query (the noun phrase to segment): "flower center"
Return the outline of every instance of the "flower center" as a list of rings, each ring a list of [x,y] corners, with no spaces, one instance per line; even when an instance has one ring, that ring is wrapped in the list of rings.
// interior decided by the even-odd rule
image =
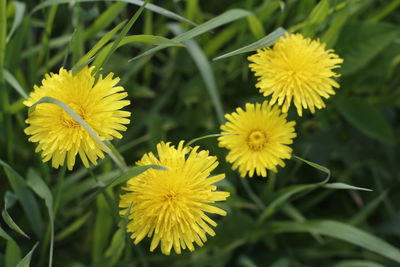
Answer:
[[[263,131],[257,130],[253,130],[248,136],[246,140],[247,144],[250,149],[254,151],[258,151],[262,149],[266,146],[267,142],[267,136]]]
[[[61,120],[64,126],[68,128],[76,127],[80,125],[80,124],[73,119],[67,112],[62,109],[61,118]],[[79,105],[74,103],[68,103],[67,105],[84,120],[85,120],[86,116],[85,115],[85,111],[82,106]]]
[[[177,199],[179,195],[177,192],[170,190],[163,196],[163,201],[167,201],[169,202],[173,201]]]

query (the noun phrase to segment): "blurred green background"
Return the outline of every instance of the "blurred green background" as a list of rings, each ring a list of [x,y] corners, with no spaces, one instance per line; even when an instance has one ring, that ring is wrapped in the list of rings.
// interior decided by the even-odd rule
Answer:
[[[129,236],[119,229],[118,203],[120,188],[111,188],[91,202],[86,201],[98,184],[95,179],[106,182],[120,174],[108,157],[97,166],[87,171],[79,161],[72,172],[54,169],[47,163],[43,163],[24,133],[27,108],[22,105],[24,93],[29,94],[35,84],[39,85],[45,73],[58,71],[61,66],[70,69],[108,32],[125,19],[130,19],[138,9],[137,1],[12,1],[0,0],[0,86],[0,156],[4,170],[0,171],[0,205],[3,211],[2,229],[0,243],[0,266],[14,266],[39,242],[32,256],[31,266],[48,266],[51,227],[45,200],[25,182],[32,177],[41,178],[48,186],[53,199],[55,234],[53,266],[233,266],[341,266],[400,266],[400,194],[399,119],[400,95],[400,1],[368,0],[312,0],[266,1],[199,0],[151,1],[127,35],[153,35],[172,39],[179,33],[197,27],[181,20],[186,19],[200,25],[216,17],[221,25],[183,41],[184,47],[172,46],[130,61],[158,44],[145,37],[138,42],[130,42],[118,48],[103,67],[102,73],[114,72],[131,98],[132,122],[122,140],[113,142],[130,166],[145,153],[153,150],[160,140],[176,142],[218,132],[223,115],[248,102],[260,102],[264,99],[255,87],[256,80],[249,70],[247,58],[252,51],[217,60],[213,58],[253,43],[280,27],[324,42],[344,59],[337,94],[326,101],[328,107],[311,115],[308,111],[299,119],[292,107],[288,119],[297,121],[296,130],[298,135],[293,146],[294,154],[329,168],[332,175],[330,183],[344,183],[371,189],[371,192],[352,190],[333,190],[317,184],[327,175],[300,161],[291,160],[276,174],[270,172],[268,178],[241,179],[224,160],[227,151],[217,147],[216,139],[205,139],[196,143],[219,157],[218,172],[226,172],[227,180],[219,184],[220,188],[231,192],[231,197],[221,207],[229,211],[226,217],[217,219],[217,234],[193,253],[185,252],[181,255],[164,256],[158,250],[150,254],[148,238],[135,247]],[[31,239],[26,238],[5,224],[9,216]],[[3,206],[10,206],[6,215]]]

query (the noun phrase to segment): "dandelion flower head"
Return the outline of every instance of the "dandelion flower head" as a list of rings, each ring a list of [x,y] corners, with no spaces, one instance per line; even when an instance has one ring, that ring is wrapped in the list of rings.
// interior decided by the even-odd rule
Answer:
[[[120,110],[131,102],[124,99],[127,95],[123,87],[117,85],[119,78],[113,78],[112,72],[104,78],[100,75],[97,81],[92,73],[95,67],[86,67],[76,74],[63,68],[56,74],[52,73],[46,74],[40,86],[34,86],[34,90],[24,104],[29,107],[44,97],[51,97],[65,103],[87,123],[99,136],[103,140],[110,140],[123,137],[119,131],[124,131],[128,128],[123,124],[129,124],[130,112]],[[29,141],[38,143],[35,152],[41,152],[44,163],[52,159],[52,166],[56,168],[63,166],[66,160],[69,171],[73,168],[78,153],[85,167],[89,167],[89,162],[96,164],[98,158],[104,158],[103,149],[84,128],[59,106],[51,103],[43,103],[36,106],[30,113],[26,122],[29,126],[25,129],[25,133],[30,136]]]
[[[287,113],[282,113],[276,105],[272,106],[265,100],[262,104],[258,103],[254,104],[247,103],[245,109],[237,108],[235,112],[225,115],[227,122],[221,126],[222,134],[218,139],[220,147],[228,148],[229,152],[226,158],[228,162],[233,164],[231,169],[238,170],[242,178],[247,176],[251,177],[255,174],[263,177],[267,177],[267,170],[271,170],[277,173],[277,166],[285,167],[284,159],[290,159],[292,150],[288,145],[293,143],[293,138],[297,136],[294,129],[295,121],[286,122]]]
[[[184,249],[194,250],[193,242],[201,247],[207,239],[207,234],[214,237],[215,233],[211,226],[215,227],[217,223],[206,213],[225,216],[227,212],[211,204],[219,201],[223,201],[229,196],[229,192],[217,191],[217,187],[214,183],[224,179],[225,174],[211,175],[211,173],[218,165],[217,158],[209,155],[209,151],[203,150],[199,151],[199,147],[190,148],[184,146],[182,140],[176,148],[169,143],[160,142],[157,146],[158,157],[151,153],[145,154],[137,164],[142,165],[155,164],[163,166],[166,170],[149,169],[128,181],[124,190],[128,192],[120,196],[121,215],[130,212],[128,216],[127,232],[129,232],[136,245],[147,236],[152,238],[150,248],[152,252],[159,244],[163,254],[169,255],[173,247],[178,255]]]
[[[310,109],[311,113],[315,113],[315,108],[320,109],[326,107],[323,98],[329,99],[330,95],[335,94],[334,88],[339,88],[339,84],[332,78],[340,76],[332,70],[338,68],[343,61],[332,49],[326,50],[324,43],[309,38],[305,38],[300,34],[293,34],[287,33],[286,36],[282,36],[272,49],[268,48],[259,50],[253,55],[248,58],[252,63],[248,65],[258,78],[258,82],[256,85],[264,96],[272,95],[270,103],[272,105],[277,102],[282,108],[282,112],[287,112],[291,104],[292,100],[297,110],[298,115],[302,117],[302,109]]]

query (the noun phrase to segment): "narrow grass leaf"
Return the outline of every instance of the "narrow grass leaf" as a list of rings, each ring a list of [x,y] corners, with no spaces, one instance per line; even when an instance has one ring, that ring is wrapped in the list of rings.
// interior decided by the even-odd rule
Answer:
[[[6,242],[5,257],[5,267],[15,267],[17,263],[21,260],[21,251],[19,247],[15,241],[14,240],[10,240]]]
[[[194,26],[198,25],[197,24],[173,12],[159,6],[152,4],[147,4],[145,8],[153,12],[179,21],[188,23]],[[70,3],[72,1],[70,0],[49,0],[43,2],[36,6],[35,7],[31,12],[31,14],[36,12],[39,10],[51,5],[62,4]],[[145,2],[146,1],[134,0],[74,0],[75,3],[82,2],[93,2],[114,1],[125,2],[139,6],[143,6]]]
[[[15,14],[12,26],[10,30],[6,39],[7,44],[15,31],[21,23],[24,16],[26,7],[25,3],[17,1],[13,1],[14,6],[15,10]]]
[[[252,14],[250,12],[242,9],[233,9],[227,11],[220,15],[182,34],[172,39],[181,42],[186,41],[218,27],[231,22],[250,15]],[[162,49],[166,48],[168,46],[162,45],[151,49],[129,60],[129,62],[151,54]]]
[[[186,143],[185,146],[189,146],[198,141],[205,139],[218,137],[222,136],[231,135],[233,134],[209,134],[211,135],[200,136],[202,137],[195,138]]]
[[[157,165],[146,165],[144,166],[135,166],[127,170],[123,175],[119,176],[116,177],[112,179],[106,184],[104,184],[101,182],[97,184],[98,188],[95,192],[94,192],[82,202],[82,205],[85,205],[89,203],[93,200],[100,194],[104,192],[107,188],[116,186],[122,183],[123,183],[129,179],[134,177],[142,173],[151,168],[159,170],[164,170],[164,167]]]
[[[87,221],[87,220],[91,215],[91,213],[90,212],[80,217],[72,223],[65,228],[55,236],[55,241],[60,241],[64,239],[81,228]]]
[[[27,216],[31,226],[38,238],[41,238],[43,233],[43,224],[41,216],[39,207],[35,198],[33,194],[29,189],[24,179],[21,175],[20,175],[10,166],[6,163],[0,159],[0,164],[4,169],[6,173],[8,179],[14,192],[18,198],[18,199],[21,204],[24,211]]]
[[[50,231],[51,236],[50,238],[49,259],[49,267],[53,266],[52,265],[53,256],[54,240],[54,224],[53,201],[53,197],[51,191],[39,175],[32,169],[31,168],[28,172],[28,174],[27,185],[40,197],[44,200],[48,211],[48,213],[50,220]]]
[[[188,51],[195,63],[200,72],[201,75],[205,83],[216,113],[218,121],[222,124],[224,121],[224,113],[222,104],[216,83],[214,73],[210,64],[207,58],[204,53],[199,46],[194,40],[186,40],[184,42]],[[177,24],[170,24],[169,26],[171,30],[174,34],[179,36],[183,30],[181,26]]]
[[[293,196],[297,194],[315,189],[321,186],[328,181],[326,180],[320,183],[308,184],[306,184],[289,186],[284,188],[277,192],[273,198],[272,202],[268,204],[261,214],[258,219],[258,223],[262,223],[264,221],[272,215],[281,207],[289,201]]]
[[[13,230],[20,234],[29,239],[30,238],[14,221],[8,212],[8,209],[13,206],[16,200],[17,200],[16,196],[8,191],[7,191],[4,197],[4,208],[2,212],[2,216],[7,225]]]
[[[44,103],[48,103],[57,105],[60,107],[66,112],[77,122],[89,133],[94,140],[98,142],[105,152],[108,153],[113,160],[120,169],[124,172],[128,169],[127,168],[124,164],[123,162],[119,161],[118,157],[112,152],[108,146],[104,144],[104,143],[89,125],[77,114],[71,108],[61,101],[58,100],[51,97],[43,97],[33,105],[30,108],[30,110],[34,109],[36,105]]]
[[[185,45],[180,42],[160,36],[150,35],[134,35],[132,36],[127,36],[122,39],[119,43],[117,47],[118,48],[125,45],[137,43],[143,43],[153,45],[159,45],[167,47],[176,46],[180,47],[184,47]],[[95,61],[93,65],[97,66],[100,62],[104,61],[106,57],[110,52],[113,46],[114,46],[114,42],[113,42],[111,43],[110,43],[101,50],[102,51],[97,54]]]
[[[84,32],[83,35],[84,40],[88,40],[92,39],[95,35],[103,30],[112,23],[119,14],[119,13],[125,9],[126,9],[126,2],[116,2],[107,8]],[[115,26],[119,28],[119,25]]]
[[[331,171],[327,168],[323,166],[313,162],[311,162],[300,157],[295,155],[293,155],[293,159],[294,158],[307,164],[318,170],[319,170],[327,174],[326,181],[326,182],[330,179],[331,175]]]
[[[353,244],[388,258],[393,260],[398,263],[400,263],[400,251],[395,247],[383,240],[362,230],[348,224],[340,222],[328,220],[314,220],[316,221],[296,222],[278,221],[270,223],[266,227],[270,229],[274,233],[299,232],[306,232],[313,231],[317,233],[342,240]]]
[[[10,72],[5,69],[4,68],[3,73],[5,81],[7,81],[16,91],[18,93],[25,99],[29,98],[25,91],[16,79]]]
[[[240,54],[248,52],[255,51],[258,49],[265,48],[271,46],[278,41],[280,37],[285,35],[286,32],[284,28],[279,27],[274,31],[269,34],[263,38],[255,42],[235,50],[230,52],[214,58],[214,61],[229,57]]]
[[[366,135],[386,143],[394,144],[395,140],[394,130],[389,122],[377,108],[363,99],[358,97],[340,97],[337,102],[337,107],[341,115],[348,120],[348,122],[354,126]]]
[[[354,260],[346,260],[339,262],[332,266],[333,267],[385,267],[385,266],[376,262],[365,260],[358,260],[352,259]]]
[[[7,1],[5,0],[0,0],[0,86],[3,82],[3,74],[4,64],[6,49],[6,44],[7,24],[7,14],[6,10],[7,6]]]
[[[18,267],[29,267],[31,262],[31,259],[32,255],[39,243],[36,243],[26,256],[15,266]]]
[[[106,55],[104,59],[96,64],[96,60],[95,62],[96,70],[96,76],[98,72],[98,71],[102,69],[102,67],[109,59],[118,47],[118,46],[121,41],[127,34],[136,21],[139,17],[143,11],[146,5],[150,0],[146,0],[145,4],[140,7],[135,13],[129,21],[123,28],[112,45],[110,50]]]
[[[343,183],[330,183],[328,184],[324,184],[323,186],[324,188],[333,189],[353,190],[369,191],[373,191],[371,189],[359,187],[354,186]]]
[[[83,64],[84,63],[89,61],[105,44],[115,36],[115,34],[121,29],[119,28],[123,27],[126,23],[128,21],[124,20],[116,26],[110,31],[105,34],[90,50],[87,54],[86,54],[75,64],[73,68],[75,68],[78,66]]]

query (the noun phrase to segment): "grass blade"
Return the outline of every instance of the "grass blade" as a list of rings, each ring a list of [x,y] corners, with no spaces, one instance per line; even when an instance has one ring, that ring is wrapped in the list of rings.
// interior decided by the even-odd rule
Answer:
[[[295,222],[282,221],[270,223],[267,227],[271,229],[271,231],[275,233],[298,232],[306,232],[313,231],[317,233],[342,240],[353,244],[376,253],[400,263],[400,250],[383,240],[364,231],[345,223],[328,220],[315,220],[317,221]]]
[[[175,20],[188,23],[194,26],[197,26],[197,24],[175,13],[163,8],[153,4],[146,4],[145,8],[151,11]],[[69,0],[49,0],[41,3],[34,8],[31,12],[31,14],[32,14],[48,6],[59,4],[64,4],[72,2]],[[110,1],[115,1],[124,2],[132,4],[139,6],[143,6],[145,2],[146,1],[134,0],[107,0]],[[106,0],[75,0],[74,3],[81,2],[97,2],[108,1]]]
[[[29,267],[30,265],[32,255],[34,251],[38,245],[38,243],[36,243],[26,256],[15,266],[18,267]]]
[[[250,12],[242,9],[233,9],[227,11],[220,15],[180,35],[172,39],[181,42],[186,41],[197,36],[209,31],[220,26],[231,22],[250,15],[252,14]],[[129,60],[129,62],[151,54],[167,47],[162,45],[151,49]]]
[[[146,0],[145,4],[140,7],[135,13],[129,21],[124,27],[120,33],[117,38],[113,43],[110,50],[107,54],[104,59],[96,64],[93,65],[96,66],[96,76],[99,71],[101,70],[103,65],[107,62],[113,53],[114,53],[122,39],[126,36],[128,32],[139,17],[140,16],[149,0]]]
[[[75,68],[80,65],[90,60],[107,42],[113,38],[115,34],[119,31],[120,28],[126,24],[126,20],[124,20],[107,33],[92,47],[90,51],[86,54],[75,64],[73,68]],[[81,66],[84,67],[85,65]]]
[[[8,191],[7,191],[4,197],[4,209],[2,212],[2,216],[7,225],[13,230],[20,234],[29,239],[30,238],[26,233],[22,231],[20,227],[17,225],[9,214],[7,210],[14,205],[15,201],[17,200],[16,196]]]
[[[50,190],[39,175],[31,169],[28,173],[27,185],[40,197],[44,200],[47,208],[50,220],[50,227],[51,235],[50,239],[49,260],[49,267],[53,266],[52,265],[53,256],[54,240],[54,223],[53,202],[53,198],[52,194]]]
[[[285,35],[286,31],[282,28],[280,27],[263,38],[255,42],[243,47],[230,52],[214,58],[214,61],[229,57],[240,54],[257,50],[263,48],[268,47],[272,45],[279,40],[280,37]]]
[[[43,233],[43,225],[39,207],[33,194],[29,189],[23,177],[20,175],[12,168],[8,164],[1,160],[0,159],[0,164],[4,169],[11,186],[23,208],[24,211],[27,216],[30,223],[34,231],[38,238],[41,238]]]
[[[25,3],[17,1],[13,1],[15,9],[15,15],[13,23],[11,28],[7,36],[6,41],[8,43],[10,39],[19,25],[20,25],[24,16],[26,7]]]
[[[13,75],[5,69],[4,68],[3,76],[4,74],[5,81],[7,81],[21,96],[25,99],[29,98],[25,91]]]
[[[30,107],[30,111],[35,108],[36,105],[44,103],[48,103],[57,105],[63,109],[66,112],[77,122],[88,132],[95,141],[99,143],[103,150],[110,155],[110,156],[116,164],[123,172],[127,171],[127,167],[124,162],[120,161],[117,155],[115,155],[107,145],[102,141],[101,140],[97,134],[85,121],[68,106],[64,103],[58,100],[51,97],[43,97],[38,101]]]
[[[222,124],[224,121],[224,113],[222,104],[219,93],[217,87],[214,74],[211,66],[207,58],[204,53],[198,45],[194,40],[186,40],[185,42],[187,50],[193,59],[197,67],[198,68],[205,83],[216,113],[218,121]],[[175,35],[181,34],[183,30],[181,26],[177,24],[171,24],[170,28]]]

